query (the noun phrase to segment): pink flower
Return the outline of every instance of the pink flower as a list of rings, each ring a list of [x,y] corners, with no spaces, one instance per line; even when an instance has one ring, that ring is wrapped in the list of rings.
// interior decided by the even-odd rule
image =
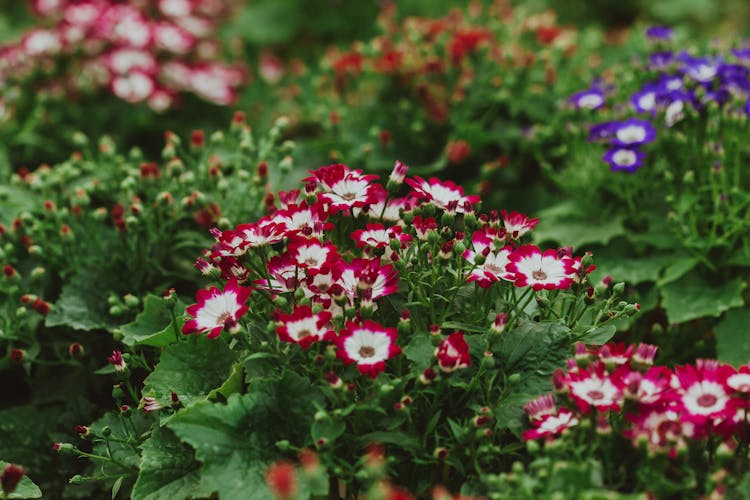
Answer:
[[[573,282],[575,275],[575,260],[569,257],[559,257],[556,250],[550,249],[543,252],[537,247],[533,245],[524,245],[514,250],[508,257],[509,262],[506,268],[507,272],[514,276],[515,286],[520,287],[530,286],[536,291],[544,289],[550,290],[557,289],[568,289]]]
[[[568,386],[570,391],[570,396],[582,412],[588,413],[592,406],[598,411],[619,410],[623,399],[622,390],[617,386],[606,372],[602,363],[594,363],[588,369],[569,374]]]
[[[444,372],[449,373],[462,368],[466,368],[470,366],[471,362],[469,347],[465,340],[462,332],[455,332],[448,337],[440,341],[435,352],[439,368]]]
[[[472,270],[467,278],[468,282],[476,281],[479,286],[483,288],[487,288],[501,279],[513,280],[514,276],[508,273],[506,269],[512,249],[509,245],[496,251],[493,245],[495,237],[492,230],[475,231],[472,237],[472,245],[473,249],[468,249],[463,253],[463,257],[468,261],[477,266]]]
[[[317,187],[319,191],[319,199],[328,204],[329,213],[335,213],[342,210],[347,210],[372,204],[378,202],[378,192],[384,189],[381,186],[372,182],[378,179],[378,175],[364,175],[358,170],[351,170],[343,164],[337,164],[326,167],[322,167],[312,173],[315,175],[304,180],[308,182],[317,181]]]
[[[382,265],[380,259],[355,259],[349,264],[341,261],[333,268],[333,276],[337,284],[341,286],[346,294],[352,299],[357,296],[364,290],[369,290],[371,294],[371,299],[375,300],[394,293],[398,291],[398,274],[395,268],[390,264]]]
[[[325,267],[330,267],[340,259],[337,247],[334,244],[327,241],[323,242],[313,238],[296,237],[290,238],[287,248],[287,253],[294,263],[299,267],[307,270],[308,274],[312,271],[318,271]]]
[[[186,312],[193,317],[184,324],[182,331],[185,334],[208,332],[208,338],[216,338],[225,329],[231,332],[237,328],[239,319],[247,312],[248,308],[245,304],[252,289],[239,286],[235,278],[226,284],[224,292],[214,287],[209,290],[202,289],[197,292],[196,297],[197,303],[187,307]]]
[[[465,213],[466,202],[472,205],[480,201],[480,197],[475,195],[467,196],[463,196],[463,188],[450,181],[442,181],[434,177],[427,181],[416,175],[413,179],[406,179],[406,183],[413,188],[417,195],[428,202],[433,203],[440,208],[445,209],[453,202],[457,202],[456,213]]]
[[[326,339],[330,340],[335,337],[335,332],[325,327],[330,321],[332,316],[330,312],[324,311],[317,313],[313,313],[309,305],[297,306],[291,314],[278,314],[276,319],[280,324],[276,331],[282,341],[299,344],[303,348],[307,348],[314,342]]]
[[[321,236],[327,230],[333,229],[333,223],[326,222],[327,216],[324,205],[320,203],[309,206],[304,201],[300,204],[288,204],[283,208],[274,213],[271,220],[286,227],[286,236],[297,234],[308,236]]]
[[[143,72],[139,71],[132,71],[126,76],[117,76],[112,79],[110,83],[112,92],[119,98],[131,103],[138,103],[146,100],[151,96],[155,89],[155,84],[152,78]]]
[[[727,385],[727,378],[732,375],[734,370],[731,366],[720,364],[714,360],[698,360],[695,366],[686,365],[675,369],[677,387],[678,392],[675,397],[675,401],[683,413],[682,419],[697,426],[701,426],[711,420],[727,418],[733,414],[736,403],[730,396],[732,391]]]
[[[524,405],[524,409],[531,421],[540,420],[547,416],[555,413],[556,407],[554,396],[551,392],[541,396],[540,396]]]
[[[373,248],[387,248],[392,240],[397,240],[401,248],[405,248],[412,239],[411,235],[403,234],[401,226],[394,226],[386,229],[385,226],[379,223],[366,224],[366,229],[360,229],[353,232],[351,236],[359,248],[367,246]]]
[[[360,372],[374,379],[381,372],[385,370],[385,361],[400,354],[401,350],[395,342],[397,337],[397,329],[385,327],[371,320],[367,320],[362,323],[349,322],[336,340],[338,358],[342,359],[345,364],[356,363]]]
[[[509,214],[503,209],[501,213],[506,234],[513,239],[518,239],[532,229],[538,224],[539,220],[538,218],[531,218],[517,212],[512,212]]]
[[[113,351],[111,356],[107,358],[107,361],[113,366],[116,371],[123,371],[128,366],[124,360],[121,352],[117,350]]]
[[[437,231],[438,225],[436,219],[431,217],[425,218],[421,216],[415,216],[412,222],[412,226],[416,233],[418,239],[423,241],[427,239],[429,232],[433,231]]]
[[[532,421],[534,428],[524,431],[523,436],[524,440],[530,440],[550,436],[559,435],[564,431],[579,424],[578,418],[569,410],[565,408],[561,408],[556,415],[549,414],[538,419]]]

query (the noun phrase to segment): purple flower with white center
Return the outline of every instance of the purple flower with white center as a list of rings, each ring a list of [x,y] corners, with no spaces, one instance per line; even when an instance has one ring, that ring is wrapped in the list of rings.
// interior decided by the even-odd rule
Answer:
[[[631,102],[637,112],[654,112],[657,104],[657,93],[658,87],[653,84],[647,84],[638,92],[632,95]]]
[[[622,171],[630,173],[633,173],[641,167],[645,154],[639,151],[633,149],[617,147],[607,151],[603,157],[603,160],[610,164],[611,171]]]
[[[650,39],[656,41],[668,41],[672,38],[673,31],[672,29],[664,26],[651,26],[646,31],[646,36]]]
[[[572,95],[568,100],[578,109],[583,109],[594,110],[603,106],[605,102],[604,92],[596,87],[578,92]]]
[[[588,142],[593,142],[608,139],[612,136],[615,127],[618,122],[610,121],[608,122],[604,122],[592,125],[589,130]]]
[[[670,51],[658,51],[650,54],[649,59],[649,66],[653,69],[659,70],[660,69],[665,69],[673,62],[674,58],[674,54]]]
[[[714,61],[709,58],[698,58],[687,55],[681,55],[680,59],[683,63],[682,72],[693,80],[700,83],[706,83],[710,82],[715,78],[719,71],[720,64],[719,61]]]
[[[653,141],[656,135],[656,131],[649,121],[632,118],[613,126],[613,135],[612,144],[619,146],[635,146],[644,144]]]
[[[673,126],[673,125],[684,117],[683,111],[685,106],[685,102],[681,99],[675,99],[668,105],[665,111],[665,122],[668,128]]]
[[[667,93],[682,90],[684,86],[683,80],[680,76],[668,75],[663,75],[657,84],[659,89],[660,93]]]

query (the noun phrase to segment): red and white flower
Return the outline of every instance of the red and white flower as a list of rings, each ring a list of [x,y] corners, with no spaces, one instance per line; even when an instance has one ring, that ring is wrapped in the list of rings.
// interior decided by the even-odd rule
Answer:
[[[276,293],[291,292],[295,291],[307,277],[305,270],[301,268],[290,258],[288,254],[284,254],[280,256],[275,256],[270,259],[267,266],[270,275],[270,279],[260,279],[255,281],[254,285],[259,289],[272,291]]]
[[[686,421],[700,426],[712,419],[721,419],[730,417],[734,412],[735,403],[731,398],[731,390],[726,384],[728,377],[732,375],[733,370],[731,366],[700,360],[694,366],[688,365],[675,368],[677,388],[679,392],[676,396],[676,402],[683,413],[682,418]]]
[[[368,290],[372,301],[394,293],[398,292],[398,271],[390,264],[382,265],[379,259],[374,259],[355,259],[350,263],[341,261],[334,267],[333,276],[337,284],[341,286],[348,297],[353,299],[363,290]]]
[[[377,223],[372,224],[366,224],[366,228],[354,231],[351,236],[359,248],[367,246],[373,248],[385,248],[389,246],[391,241],[395,240],[399,241],[401,248],[405,248],[413,238],[409,235],[403,233],[401,226],[394,226],[386,229],[383,224]]]
[[[534,428],[524,431],[523,438],[526,440],[536,439],[549,436],[559,435],[564,431],[579,424],[578,418],[569,410],[565,408],[561,408],[556,415],[552,414],[547,415],[539,419],[532,421]]]
[[[508,257],[509,262],[506,268],[507,272],[513,275],[513,279],[517,287],[531,286],[536,291],[544,289],[550,290],[555,289],[568,289],[573,282],[576,275],[575,260],[565,256],[560,257],[555,249],[550,249],[543,252],[537,247],[533,245],[524,245],[514,250]]]
[[[202,289],[197,292],[196,297],[197,303],[187,307],[186,312],[193,317],[184,324],[182,330],[183,334],[200,333],[208,333],[208,338],[217,338],[223,330],[234,331],[239,327],[238,321],[245,314],[248,309],[246,302],[252,289],[238,285],[237,281],[233,279],[227,283],[223,291],[213,287],[208,290]]]
[[[406,183],[413,188],[417,195],[428,202],[430,202],[443,209],[447,209],[452,203],[456,203],[456,213],[465,213],[465,209],[467,202],[471,205],[475,204],[480,201],[480,197],[476,195],[464,196],[462,187],[457,185],[451,181],[442,181],[433,177],[428,181],[416,175],[413,179],[406,179]]]
[[[292,260],[299,267],[307,270],[308,274],[312,271],[316,271],[326,267],[330,267],[340,259],[337,247],[333,244],[329,242],[322,242],[314,238],[292,237],[289,241],[287,248],[287,253]]]
[[[439,368],[444,372],[449,373],[462,368],[466,368],[470,366],[471,362],[469,347],[465,340],[462,332],[455,332],[448,337],[440,341],[435,351],[435,355],[437,359]]]
[[[362,323],[348,322],[336,340],[337,350],[337,357],[343,360],[345,364],[356,363],[358,369],[361,373],[374,378],[381,372],[385,370],[385,361],[400,354],[402,349],[396,344],[397,332],[396,328],[385,327],[371,320],[367,320]]]
[[[281,324],[276,330],[279,337],[283,342],[297,343],[303,348],[307,348],[314,342],[325,340],[332,340],[335,336],[335,332],[327,328],[332,316],[330,312],[324,311],[318,313],[314,313],[309,305],[297,306],[291,314],[277,314],[276,321]]]
[[[592,406],[598,411],[619,410],[623,400],[623,394],[621,388],[616,385],[605,371],[602,363],[596,363],[591,365],[588,370],[571,373],[567,384],[570,391],[570,396],[582,412],[588,413]]]
[[[493,231],[483,230],[475,231],[472,237],[472,245],[473,249],[468,249],[463,253],[463,257],[471,263],[476,265],[467,278],[468,282],[476,281],[479,286],[483,288],[487,288],[501,279],[513,280],[514,276],[508,273],[506,269],[512,249],[509,245],[499,250],[495,250],[493,244],[495,237]],[[480,259],[476,258],[481,255]]]
[[[518,239],[532,229],[538,224],[539,220],[538,218],[530,218],[523,214],[516,212],[512,212],[509,214],[503,209],[501,213],[506,234],[513,239]]]
[[[432,231],[437,231],[438,227],[436,219],[431,217],[425,218],[421,216],[415,216],[412,221],[412,226],[416,233],[418,239],[424,241],[428,239],[428,234]]]

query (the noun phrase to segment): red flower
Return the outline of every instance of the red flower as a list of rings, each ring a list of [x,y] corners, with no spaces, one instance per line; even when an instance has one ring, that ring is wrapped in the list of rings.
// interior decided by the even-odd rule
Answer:
[[[349,322],[336,340],[337,350],[337,357],[343,360],[345,364],[356,363],[360,372],[374,379],[381,372],[385,370],[385,361],[400,354],[402,349],[395,343],[398,334],[396,328],[387,328],[371,320],[367,320],[362,323]]]
[[[471,362],[469,347],[465,340],[462,332],[456,332],[440,342],[436,348],[435,355],[438,361],[439,368],[444,372],[452,372],[457,369],[469,367]]]
[[[278,314],[276,319],[280,324],[276,331],[282,341],[299,344],[302,348],[307,348],[314,342],[335,337],[335,332],[325,327],[330,321],[332,316],[330,312],[324,311],[317,313],[313,313],[309,305],[303,305],[295,308],[292,314]]]
[[[291,463],[285,462],[276,462],[267,469],[265,476],[265,481],[271,492],[277,500],[290,500],[296,496],[298,489],[296,468]]]
[[[197,292],[196,297],[197,303],[187,307],[186,312],[193,317],[184,324],[182,330],[183,334],[200,333],[208,333],[208,338],[216,338],[225,329],[231,332],[238,327],[238,320],[246,313],[248,308],[245,304],[251,291],[250,288],[239,286],[235,278],[228,282],[223,291],[213,287],[209,290],[202,289]]]

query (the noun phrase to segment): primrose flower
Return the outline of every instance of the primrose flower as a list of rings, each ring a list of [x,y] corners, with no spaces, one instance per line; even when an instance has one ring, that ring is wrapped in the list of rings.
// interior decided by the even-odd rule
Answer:
[[[569,257],[559,257],[557,250],[550,249],[543,252],[537,247],[533,245],[524,245],[514,250],[508,257],[509,262],[505,270],[513,277],[516,287],[530,286],[536,291],[542,290],[565,289],[569,288],[575,277],[575,260]]]
[[[181,332],[185,334],[198,333],[208,333],[208,338],[217,338],[224,329],[231,332],[237,329],[239,319],[247,312],[248,308],[245,304],[252,289],[238,285],[237,280],[233,279],[228,282],[223,291],[213,287],[209,290],[202,289],[197,292],[196,297],[197,303],[187,307],[186,312],[194,318],[186,321]]]
[[[335,336],[334,332],[326,327],[330,321],[332,316],[330,312],[324,311],[317,313],[313,313],[309,305],[297,306],[291,314],[278,314],[276,320],[280,325],[276,330],[279,337],[283,342],[297,343],[303,348],[307,348],[314,342],[326,339],[331,339]]]
[[[462,368],[466,368],[470,366],[471,362],[469,347],[465,340],[462,332],[455,332],[448,337],[440,341],[435,351],[435,355],[438,361],[438,365],[441,371],[449,373]]]
[[[610,164],[610,169],[613,171],[625,171],[623,172],[633,173],[641,167],[645,157],[645,153],[633,149],[621,147],[616,147],[607,151],[602,158],[606,162]]]
[[[675,369],[679,392],[677,403],[683,412],[682,420],[698,425],[705,424],[710,420],[720,418],[729,418],[734,412],[735,404],[730,397],[732,391],[727,385],[727,378],[733,374],[733,367],[726,365],[721,365],[714,361],[700,360],[695,366],[687,365]]]
[[[571,378],[568,382],[568,386],[570,390],[570,396],[582,412],[588,413],[592,406],[598,411],[619,410],[623,397],[621,389],[615,385],[605,372],[602,364],[596,363],[587,370],[571,374]]]
[[[385,370],[385,361],[400,354],[402,349],[395,343],[397,336],[397,329],[383,326],[371,320],[366,320],[362,323],[348,322],[336,341],[337,348],[336,356],[346,364],[356,363],[359,371],[364,374],[374,378],[381,372]]]

